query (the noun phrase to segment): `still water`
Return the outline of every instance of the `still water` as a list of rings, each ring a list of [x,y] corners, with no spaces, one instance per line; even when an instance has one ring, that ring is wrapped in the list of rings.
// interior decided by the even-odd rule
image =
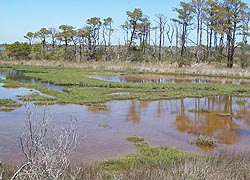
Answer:
[[[214,96],[216,97],[192,98],[187,98],[171,100],[153,101],[154,102],[132,100],[108,102],[101,106],[107,106],[101,110],[97,108],[89,107],[82,105],[64,105],[66,106],[57,105],[49,106],[49,111],[52,118],[51,124],[55,124],[63,127],[69,125],[69,114],[77,118],[77,131],[83,136],[87,137],[74,152],[72,157],[73,161],[83,162],[101,160],[118,156],[124,154],[135,153],[135,149],[132,143],[125,141],[126,137],[134,135],[142,136],[148,142],[153,146],[169,146],[192,152],[206,152],[208,150],[189,143],[194,141],[200,133],[214,137],[218,141],[218,145],[213,149],[209,150],[213,152],[224,150],[242,151],[250,149],[250,98],[241,98],[226,96]],[[21,134],[26,116],[26,110],[23,106],[11,112],[0,112],[0,161],[12,162],[22,158],[22,156],[18,142],[18,138]],[[43,112],[44,106],[34,107],[39,112]],[[107,125],[107,128],[103,128],[99,125]]]
[[[113,76],[95,75],[89,76],[92,78],[105,81],[114,82],[120,82],[139,83],[150,83],[148,82],[155,83],[164,83],[162,84],[169,83],[174,83],[185,82],[202,84],[207,83],[215,83],[213,82],[221,83],[226,84],[224,83],[239,84],[245,84],[250,83],[250,79],[236,79],[232,78],[214,77],[197,76],[179,75],[144,75],[146,74],[140,75],[135,75],[132,74],[128,75],[117,75]]]
[[[169,146],[179,148],[186,151],[203,153],[220,151],[224,150],[241,151],[250,150],[250,98],[244,98],[225,96],[214,96],[216,97],[192,98],[187,98],[170,100],[152,101],[154,102],[130,100],[122,101],[113,101],[100,105],[103,108],[93,107],[89,107],[82,105],[55,105],[49,106],[49,112],[51,116],[50,126],[55,125],[65,127],[69,125],[69,116],[71,115],[77,118],[77,132],[86,138],[73,153],[72,160],[79,162],[93,161],[116,157],[124,154],[135,153],[135,149],[133,144],[125,140],[126,137],[135,135],[142,136],[151,146]],[[22,132],[25,120],[27,117],[27,109],[23,106],[11,112],[0,112],[0,161],[14,163],[23,159],[18,139]],[[219,82],[224,83],[231,83],[235,84],[248,83],[249,80],[214,78],[197,78],[185,76],[154,76],[136,75],[104,76],[96,75],[91,77],[107,81],[142,83],[148,82],[163,83],[172,83],[185,81],[195,83]],[[18,72],[10,69],[0,71],[0,79],[11,79],[34,84],[41,84],[46,86],[51,89],[61,91],[63,87],[41,82],[32,78],[27,78],[23,72]],[[37,91],[30,89],[23,88],[13,89],[5,89],[0,83],[0,99],[12,99],[17,101],[17,95],[26,95]],[[214,149],[209,149],[191,144],[200,134],[204,134],[214,137],[218,143]],[[34,107],[31,102],[27,104],[32,106],[32,111],[43,112],[44,106]]]
[[[45,86],[51,90],[62,91],[64,87],[56,85],[53,84],[40,81],[34,78],[32,78],[25,76],[25,73],[21,71],[17,71],[13,69],[9,68],[10,69],[0,69],[0,79],[15,80],[24,83],[28,83],[36,85],[41,85]]]

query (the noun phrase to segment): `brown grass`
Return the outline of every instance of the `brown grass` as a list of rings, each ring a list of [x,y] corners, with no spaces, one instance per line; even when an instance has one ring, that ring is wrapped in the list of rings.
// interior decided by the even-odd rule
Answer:
[[[228,154],[226,153],[222,153],[208,158],[199,158],[195,157],[186,159],[182,159],[170,164],[158,164],[158,166],[150,166],[146,165],[139,168],[130,169],[126,171],[119,175],[111,174],[103,169],[99,169],[95,166],[88,166],[84,165],[76,167],[70,168],[64,176],[67,179],[72,179],[73,176],[76,179],[82,180],[101,179],[121,179],[125,180],[142,179],[156,179],[161,180],[165,179],[172,180],[198,179],[215,180],[231,180],[246,179],[250,179],[250,154],[236,154],[232,153]],[[4,179],[10,179],[11,175],[15,171],[11,167],[5,165],[5,173]]]
[[[180,68],[175,64],[169,65],[171,64],[161,63],[160,64],[154,63],[133,63],[129,62],[111,61],[107,62],[101,61],[96,62],[96,61],[73,62],[58,60],[57,61],[53,60],[47,61],[49,60],[24,60],[20,61],[0,61],[0,64],[6,64],[6,63],[14,65],[22,64],[25,65],[53,66],[71,67],[86,68],[98,68],[114,70],[131,70],[148,72],[165,73],[173,73],[188,74],[199,75],[222,76],[227,76],[246,77],[250,77],[250,69],[243,69],[236,65],[231,69],[226,67],[226,65],[217,63],[205,64],[207,63],[193,64],[190,66]]]
[[[199,160],[201,159],[185,159],[175,163],[169,166],[162,164],[158,166],[160,167],[154,168],[149,168],[151,167],[146,168],[144,167],[140,169],[130,170],[123,175],[123,179],[159,179],[178,180],[191,179],[196,180],[200,179],[213,180],[225,180],[223,179],[231,180],[246,179],[250,179],[250,159],[249,155],[242,155],[230,154],[224,155],[220,154],[209,159]]]

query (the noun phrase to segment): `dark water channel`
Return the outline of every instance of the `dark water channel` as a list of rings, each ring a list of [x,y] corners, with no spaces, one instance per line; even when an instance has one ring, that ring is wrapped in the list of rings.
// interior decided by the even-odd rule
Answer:
[[[9,68],[10,69],[0,69],[0,79],[15,80],[24,83],[28,83],[36,85],[43,85],[47,87],[51,90],[63,91],[63,87],[62,86],[54,85],[50,83],[48,83],[42,82],[34,78],[32,78],[25,76],[25,73],[21,71],[17,71],[13,69]]]
[[[239,84],[246,84],[250,83],[250,79],[235,79],[231,78],[213,77],[198,76],[178,75],[148,75],[142,74],[144,75],[117,75],[113,76],[95,75],[91,76],[91,78],[92,78],[105,81],[114,82],[120,82],[139,83],[150,83],[148,82],[157,83],[176,83],[181,82],[198,83],[202,84],[207,83],[215,83],[213,82],[221,83],[226,84],[224,83]]]
[[[86,140],[80,144],[74,153],[72,159],[75,161],[92,161],[115,157],[123,154],[134,153],[135,151],[133,144],[125,140],[127,136],[137,135],[141,136],[153,146],[169,146],[192,152],[208,152],[202,147],[198,147],[189,143],[196,139],[200,133],[214,137],[218,141],[218,145],[213,149],[213,152],[224,150],[240,151],[250,150],[250,98],[241,98],[226,96],[214,96],[216,97],[194,98],[188,98],[172,100],[153,101],[153,102],[131,100],[123,101],[113,101],[105,103],[106,108],[99,109],[80,105],[55,105],[48,107],[53,120],[50,123],[66,127],[69,123],[69,115],[73,115],[78,119],[77,123],[78,131],[83,136],[87,135]],[[22,107],[10,112],[0,112],[0,161],[15,161],[21,158],[20,148],[17,141],[18,137],[21,133],[26,115],[26,109]],[[35,108],[41,113],[44,107],[41,106]],[[106,125],[105,129],[99,125]]]

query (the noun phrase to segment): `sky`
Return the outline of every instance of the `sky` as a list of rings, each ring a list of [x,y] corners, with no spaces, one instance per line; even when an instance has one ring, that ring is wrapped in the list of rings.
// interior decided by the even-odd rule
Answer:
[[[16,41],[26,42],[24,37],[29,31],[34,32],[39,31],[43,27],[48,28],[52,27],[58,29],[59,26],[63,24],[70,25],[78,29],[83,27],[87,19],[93,17],[99,17],[102,19],[108,17],[112,17],[114,21],[114,27],[118,29],[119,26],[125,22],[126,18],[126,11],[132,11],[136,8],[141,8],[144,14],[150,17],[151,22],[154,22],[156,14],[163,14],[170,19],[176,16],[175,11],[174,13],[172,8],[179,7],[180,0],[0,0],[0,10],[1,14],[0,29],[0,44],[5,43],[12,43]],[[249,5],[250,4],[250,0],[242,0]],[[189,3],[192,0],[181,0]],[[119,36],[118,32],[115,36]],[[115,37],[117,39],[123,37]]]
[[[28,31],[34,32],[39,31],[43,27],[49,28],[52,27],[58,29],[59,26],[63,24],[70,25],[78,29],[84,26],[87,19],[93,17],[99,17],[102,19],[108,17],[112,17],[114,21],[114,27],[117,28],[126,21],[126,11],[132,11],[136,8],[141,8],[144,14],[149,16],[153,22],[156,14],[163,14],[172,19],[175,13],[171,10],[175,7],[178,7],[180,1],[176,0],[0,0],[0,11],[2,17],[0,23],[0,44],[5,43],[12,43],[16,41],[26,41],[24,37]]]

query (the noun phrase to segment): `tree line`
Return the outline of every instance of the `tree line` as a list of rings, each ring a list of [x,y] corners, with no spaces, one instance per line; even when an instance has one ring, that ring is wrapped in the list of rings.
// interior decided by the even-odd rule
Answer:
[[[250,15],[250,9],[245,2],[238,0],[191,0],[191,2],[181,2],[179,7],[172,10],[176,12],[176,18],[170,18],[163,14],[156,14],[152,21],[149,16],[145,15],[140,8],[135,8],[134,10],[126,12],[126,21],[118,27],[123,33],[123,42],[116,45],[112,44],[112,37],[115,31],[113,18],[109,17],[102,19],[98,17],[92,17],[87,20],[83,28],[78,29],[69,25],[61,25],[57,28],[42,28],[36,32],[29,32],[24,36],[29,43],[22,43],[18,42],[8,45],[6,51],[7,56],[11,59],[52,59],[57,60],[62,59],[70,61],[88,61],[92,60],[99,61],[101,60],[106,61],[114,60],[125,61],[138,61],[175,63],[180,67],[193,63],[208,62],[206,63],[217,62],[226,63],[227,67],[232,68],[236,60],[240,62],[240,65],[244,68],[248,66],[248,55],[249,51],[248,38],[250,35],[249,29]]]

